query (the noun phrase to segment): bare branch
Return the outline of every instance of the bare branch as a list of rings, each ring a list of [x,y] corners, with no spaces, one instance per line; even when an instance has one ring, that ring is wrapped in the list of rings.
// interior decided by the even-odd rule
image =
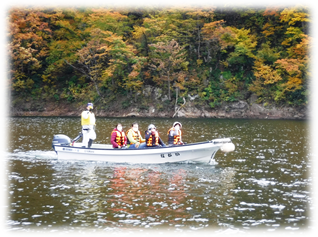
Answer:
[[[77,70],[85,75],[90,78],[91,78],[90,75],[80,68],[78,68],[73,65],[66,60],[64,60],[67,64]]]
[[[184,107],[186,103],[186,99],[183,97],[182,97],[184,102],[183,105],[180,106],[177,110],[172,117],[173,118],[177,115],[180,109]]]

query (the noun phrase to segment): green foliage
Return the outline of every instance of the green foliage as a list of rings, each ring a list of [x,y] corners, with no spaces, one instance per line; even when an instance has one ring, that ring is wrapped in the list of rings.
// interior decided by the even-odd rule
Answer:
[[[53,96],[56,101],[59,101],[60,98],[58,94],[54,94]]]
[[[144,110],[148,110],[149,109],[149,105],[145,104],[141,104],[140,106],[139,104],[139,110],[142,110],[140,111]]]
[[[122,103],[122,107],[123,109],[127,109],[130,105],[130,101],[123,101]]]
[[[165,109],[163,105],[164,104],[159,103],[157,104],[156,105],[156,109],[160,112],[164,111]]]
[[[209,104],[212,109],[217,107],[221,105],[220,104],[218,101],[213,101],[215,102],[210,102]]]

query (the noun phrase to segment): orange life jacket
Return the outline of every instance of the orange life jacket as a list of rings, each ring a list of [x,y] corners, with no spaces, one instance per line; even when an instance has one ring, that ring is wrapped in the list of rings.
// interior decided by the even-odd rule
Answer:
[[[125,141],[125,133],[123,132],[116,131],[112,131],[112,133],[116,132],[116,137],[115,141],[119,146],[123,146]]]
[[[173,127],[169,129],[167,135],[168,133],[168,144],[172,144],[176,145],[181,144],[181,137],[182,133],[181,130],[178,130],[178,135],[170,136],[170,131],[175,131],[175,128]]]
[[[150,135],[149,139],[147,141],[147,146],[155,146],[153,145],[158,146],[159,144],[159,135],[154,135],[156,136]],[[153,139],[154,136],[154,141]]]
[[[129,131],[133,131],[132,132],[133,139],[137,141],[137,142],[141,142],[141,136],[140,131],[136,132],[132,129],[132,128],[128,130],[126,134],[127,138],[129,137],[127,136],[129,132]],[[135,144],[133,143],[130,141],[129,140],[130,144]]]

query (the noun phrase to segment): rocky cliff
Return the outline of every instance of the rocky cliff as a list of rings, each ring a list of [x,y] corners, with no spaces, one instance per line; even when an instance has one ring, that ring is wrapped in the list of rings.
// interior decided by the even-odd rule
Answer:
[[[143,98],[148,98],[148,100],[144,100],[144,105],[140,107],[140,103],[130,103],[129,106],[121,106],[126,102],[128,97],[118,96],[114,102],[106,106],[98,103],[95,107],[95,114],[100,117],[173,117],[196,118],[202,117],[209,118],[243,118],[266,119],[308,119],[308,111],[306,107],[294,107],[263,104],[256,103],[257,98],[254,94],[246,100],[242,100],[234,102],[223,102],[221,106],[212,109],[210,106],[203,106],[198,95],[189,95],[183,99],[184,103],[181,105],[175,105],[173,101],[168,101],[167,97],[160,89],[146,85],[142,93]],[[74,103],[51,101],[34,101],[22,101],[12,104],[10,110],[10,116],[79,116],[84,108],[83,103]],[[131,97],[127,100],[131,102]]]
[[[266,106],[254,103],[250,104],[246,101],[239,101],[237,102],[227,103],[216,109],[198,108],[198,106],[194,106],[192,102],[189,102],[176,113],[172,111],[159,111],[152,105],[147,109],[141,111],[138,108],[134,107],[126,109],[112,110],[105,111],[96,109],[95,114],[100,117],[171,117],[196,118],[202,117],[209,118],[244,118],[267,119],[308,119],[307,109],[305,108],[284,107]],[[83,108],[72,105],[73,106],[60,106],[53,103],[48,103],[39,109],[35,106],[27,104],[24,109],[14,108],[11,111],[11,116],[80,116],[81,112]]]

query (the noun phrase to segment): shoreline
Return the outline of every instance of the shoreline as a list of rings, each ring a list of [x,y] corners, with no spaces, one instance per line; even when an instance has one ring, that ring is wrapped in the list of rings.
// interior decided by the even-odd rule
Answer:
[[[111,109],[106,111],[104,110],[98,109],[98,105],[94,110],[96,117],[133,117],[148,118],[152,117],[157,118],[182,118],[202,118],[235,119],[267,119],[298,120],[308,120],[309,118],[308,112],[306,107],[297,108],[284,106],[279,108],[275,106],[263,106],[265,105],[255,103],[249,104],[245,101],[239,101],[237,102],[227,103],[216,109],[211,109],[202,107],[198,109],[194,104],[189,103],[184,107],[178,110],[178,112],[157,110],[154,105],[150,104],[148,109],[141,110],[135,107],[131,107],[126,109]],[[11,108],[9,115],[9,117],[36,117],[34,116],[49,117],[61,116],[66,117],[79,117],[83,109],[82,106],[77,106],[71,105],[62,107],[58,104],[54,103],[48,103],[40,109],[33,109],[31,107],[26,106],[22,108]]]
[[[232,117],[229,116],[225,117],[182,117],[183,118],[187,119],[188,118],[198,118],[198,119],[202,118],[221,119],[239,119],[254,120],[252,119],[259,120],[300,120],[307,121],[310,119],[307,117],[300,118],[280,117],[264,116],[244,117]],[[28,114],[18,115],[9,115],[8,117],[16,118],[18,117],[22,118],[23,117],[72,117],[77,118],[75,117],[80,117],[80,115],[52,115],[32,113],[32,112]],[[103,116],[97,115],[95,114],[97,118],[171,118],[173,117],[169,117],[147,116]],[[175,117],[176,119],[181,117],[179,117]]]

